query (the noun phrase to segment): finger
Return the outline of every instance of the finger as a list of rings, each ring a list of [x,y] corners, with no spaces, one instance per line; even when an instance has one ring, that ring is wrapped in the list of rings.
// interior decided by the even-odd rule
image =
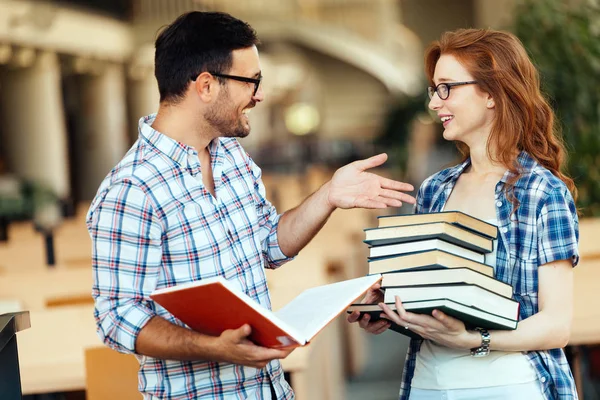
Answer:
[[[428,328],[432,328],[441,331],[447,330],[442,323],[438,321],[433,317],[426,314],[417,314],[408,312],[403,306],[400,297],[396,296],[395,300],[396,307],[396,311],[402,320],[411,325],[411,327]]]
[[[371,157],[367,159],[355,161],[353,164],[362,171],[382,165],[386,161],[388,157],[386,153],[382,153]]]
[[[380,183],[381,187],[387,189],[391,189],[397,191],[407,192],[414,191],[414,186],[408,183],[406,183],[394,180],[387,178],[380,177]]]
[[[387,208],[388,206],[385,202],[377,201],[370,199],[357,199],[356,203],[354,207],[356,208],[375,209],[380,209]]]
[[[366,330],[370,333],[374,333],[383,329],[385,330],[391,324],[386,320],[379,320],[375,322],[370,324],[369,325]]]
[[[382,197],[399,200],[405,202],[410,202],[415,199],[411,196],[407,194],[395,190],[387,189],[381,189],[378,196]]]
[[[454,330],[458,328],[456,324],[457,320],[436,309],[432,313],[433,317],[449,330]]]
[[[274,359],[280,359],[284,358],[289,354],[287,350],[278,349],[266,348],[261,347],[259,351],[258,349],[255,353],[254,361],[259,362],[266,362],[270,361]]]
[[[357,322],[360,317],[360,312],[358,311],[353,311],[352,313],[348,315],[347,320],[348,322],[353,323]]]
[[[401,317],[386,304],[382,302],[383,303],[379,303],[380,308],[382,309],[383,313],[382,317],[388,319],[393,322],[403,326],[407,324],[402,321]]]
[[[364,315],[359,321],[359,326],[364,329],[367,329],[369,324],[370,319],[370,315],[368,314],[364,314]]]
[[[251,333],[251,327],[247,324],[243,324],[240,328],[233,330],[232,331],[232,338],[234,342],[242,343]]]
[[[370,288],[362,302],[364,304],[373,304],[379,302],[379,300],[382,296],[382,293],[380,289],[380,285],[381,284],[377,283]]]
[[[384,324],[383,325],[383,326],[378,329],[371,331],[372,334],[377,335],[378,335],[384,332],[390,328],[391,324],[389,322]]]

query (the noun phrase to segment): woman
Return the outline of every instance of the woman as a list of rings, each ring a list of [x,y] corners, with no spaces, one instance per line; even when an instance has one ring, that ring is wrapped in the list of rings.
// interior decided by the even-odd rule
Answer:
[[[427,178],[419,190],[416,207],[416,213],[458,210],[498,225],[499,233],[494,252],[485,261],[494,266],[496,278],[512,285],[515,299],[520,303],[520,321],[515,331],[489,331],[467,330],[461,321],[435,310],[432,316],[414,314],[404,310],[400,299],[396,299],[397,313],[384,304],[380,304],[386,318],[419,334],[425,339],[411,342],[404,369],[400,399],[576,399],[577,395],[573,378],[562,349],[569,340],[573,304],[572,269],[578,262],[578,220],[574,199],[577,193],[572,180],[560,171],[564,164],[564,148],[556,132],[554,114],[540,92],[538,75],[520,41],[512,34],[498,31],[467,29],[446,33],[427,50],[425,60],[427,75],[431,83],[429,108],[437,113],[443,123],[445,139],[455,141],[463,156],[463,163]],[[366,315],[358,323],[372,333],[381,333],[389,327],[389,322],[382,320],[371,324]],[[374,290],[367,295],[366,302],[380,302]],[[348,318],[353,323],[359,318],[356,312]]]

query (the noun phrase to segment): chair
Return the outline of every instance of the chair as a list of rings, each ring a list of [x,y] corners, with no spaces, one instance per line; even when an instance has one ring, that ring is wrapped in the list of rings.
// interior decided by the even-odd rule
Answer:
[[[119,353],[107,347],[94,347],[85,349],[86,388],[87,392],[87,400],[105,400],[109,399],[130,400],[140,400],[142,397],[137,387],[138,379],[137,377],[139,366],[137,359],[132,355]]]

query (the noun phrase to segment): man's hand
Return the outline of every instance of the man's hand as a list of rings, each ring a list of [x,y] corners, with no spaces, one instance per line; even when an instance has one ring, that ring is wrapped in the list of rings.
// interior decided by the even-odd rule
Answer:
[[[218,338],[216,342],[217,359],[234,364],[257,368],[257,369],[264,368],[271,360],[278,359],[284,359],[292,352],[294,348],[280,349],[274,349],[258,346],[247,339],[251,332],[251,327],[248,325],[244,325],[237,329],[224,331]]]
[[[401,192],[415,190],[412,185],[381,177],[372,173],[366,172],[366,170],[382,165],[387,159],[387,155],[383,153],[364,160],[355,161],[337,170],[334,175],[329,185],[329,191],[327,200],[330,207],[346,209],[355,208],[373,208],[400,207],[403,202],[412,204],[416,203],[414,197]]]
[[[376,335],[385,332],[390,326],[389,320],[382,319],[372,323],[370,321],[370,315],[366,314],[360,319],[360,311],[355,311],[347,317],[348,322],[353,323],[358,321],[360,327],[368,332]],[[361,302],[363,304],[377,304],[383,300],[383,296],[380,290],[380,284],[377,283],[370,288],[365,297]]]

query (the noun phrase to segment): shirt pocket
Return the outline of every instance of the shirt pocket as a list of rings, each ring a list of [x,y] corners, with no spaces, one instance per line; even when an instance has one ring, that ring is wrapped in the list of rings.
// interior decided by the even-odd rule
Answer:
[[[525,319],[538,312],[538,262],[536,258],[521,259],[517,258],[512,273],[512,284],[514,293],[513,298],[520,303],[520,320]]]

